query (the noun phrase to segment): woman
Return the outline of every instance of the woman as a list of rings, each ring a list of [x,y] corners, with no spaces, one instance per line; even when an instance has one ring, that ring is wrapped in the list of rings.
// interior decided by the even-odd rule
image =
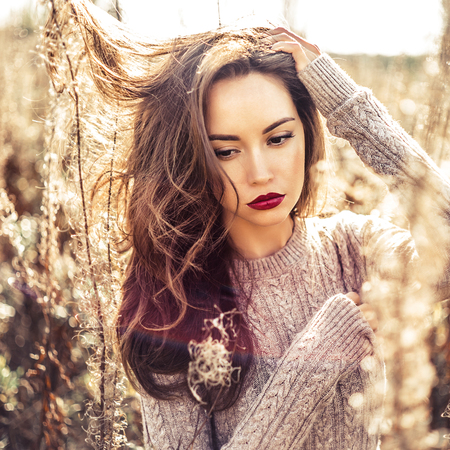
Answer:
[[[317,165],[324,157],[324,138],[317,109],[326,117],[329,130],[335,135],[349,140],[361,158],[396,189],[426,183],[430,191],[430,210],[437,218],[446,214],[449,185],[423,151],[390,117],[368,91],[358,87],[326,54],[289,31],[281,29],[222,30],[179,39],[170,44],[132,46],[129,40],[110,38],[85,10],[78,6],[74,9],[85,29],[94,78],[101,91],[113,100],[130,101],[134,120],[133,141],[122,179],[128,191],[127,224],[132,253],[123,287],[123,301],[117,318],[124,367],[142,394],[142,415],[147,448],[243,449],[332,448],[376,449],[379,441],[384,374],[373,331],[357,306],[362,285],[372,272],[388,272],[381,254],[407,265],[417,258],[408,233],[382,221],[345,212],[324,220],[315,217],[318,207]],[[128,69],[119,51],[122,47],[136,60],[147,57],[147,72]],[[212,367],[217,369],[209,378],[201,378]]]

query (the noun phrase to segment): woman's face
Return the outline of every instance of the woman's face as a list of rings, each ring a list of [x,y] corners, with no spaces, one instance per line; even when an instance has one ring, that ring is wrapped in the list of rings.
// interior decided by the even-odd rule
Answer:
[[[231,231],[244,227],[249,228],[279,226],[287,221],[301,194],[304,180],[305,148],[303,126],[291,97],[281,81],[275,77],[256,73],[252,73],[246,76],[222,80],[214,84],[209,95],[206,120],[206,127],[210,140],[221,166],[235,187],[239,198],[239,206],[233,186],[225,178],[225,191],[221,203],[223,207],[223,219],[226,224],[231,224]]]

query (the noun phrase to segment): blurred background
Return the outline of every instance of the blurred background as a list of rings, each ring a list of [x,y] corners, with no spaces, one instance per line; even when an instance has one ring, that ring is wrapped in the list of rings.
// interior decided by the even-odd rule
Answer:
[[[88,400],[94,398],[87,364],[89,344],[78,319],[80,293],[73,284],[77,264],[70,244],[71,230],[60,208],[48,209],[57,202],[49,198],[46,183],[50,162],[46,156],[45,124],[48,119],[51,89],[40,55],[40,28],[44,23],[49,6],[24,0],[3,4],[0,10],[0,449],[90,448],[85,439],[88,419],[85,415]],[[450,145],[448,134],[450,115],[450,0],[430,0],[425,4],[416,0],[381,0],[375,2],[320,0],[306,2],[299,0],[258,1],[232,0],[169,0],[162,2],[140,0],[96,1],[97,5],[129,25],[135,31],[158,38],[164,38],[214,28],[254,13],[279,23],[283,16],[291,27],[332,55],[358,84],[369,87],[395,118],[427,151],[446,173],[450,174]],[[429,334],[424,345],[434,369],[431,393],[423,405],[428,414],[421,419],[428,428],[420,448],[440,449],[450,448],[445,435],[450,432],[449,418],[442,416],[450,397],[450,347],[448,301],[435,304],[428,317]],[[336,210],[349,209],[357,213],[381,215],[403,226],[403,218],[396,216],[395,203],[387,194],[383,183],[364,168],[345,141],[330,138],[333,155],[332,189],[336,192]],[[128,424],[125,430],[127,444],[122,443],[123,448],[142,448],[139,403],[129,386],[125,392],[122,409]],[[411,433],[415,422],[408,422],[403,414],[398,420],[404,431],[399,431],[391,417],[384,425],[384,448],[418,449],[413,444],[397,439],[396,434]],[[52,285],[51,298],[39,295],[23,280],[35,273]],[[58,231],[56,235],[47,234],[41,217],[53,215]],[[57,251],[50,276],[45,245],[47,238]]]

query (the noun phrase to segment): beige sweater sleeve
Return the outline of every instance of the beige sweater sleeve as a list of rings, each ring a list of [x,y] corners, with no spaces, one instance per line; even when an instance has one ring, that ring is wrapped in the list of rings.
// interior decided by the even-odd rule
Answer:
[[[412,139],[390,115],[386,109],[373,95],[370,90],[357,85],[329,56],[325,54],[311,62],[298,76],[308,90],[319,110],[327,120],[328,128],[333,135],[348,140],[364,163],[381,176],[392,190],[405,184],[424,189],[421,181],[426,180],[432,183],[427,187],[427,195],[436,194],[435,203],[448,212],[448,201],[450,197],[450,183],[433,161],[414,139]]]
[[[417,142],[410,137],[389,114],[384,106],[374,97],[369,89],[360,87],[326,54],[317,58],[299,74],[299,78],[305,85],[319,110],[326,117],[328,128],[333,135],[348,140],[362,161],[377,173],[386,183],[390,191],[398,195],[399,201],[399,212],[409,219],[411,233],[414,238],[418,254],[426,260],[429,267],[426,277],[429,282],[437,286],[439,297],[447,298],[450,291],[449,277],[450,217],[450,181]],[[360,236],[367,241],[371,235],[371,229],[366,229]]]

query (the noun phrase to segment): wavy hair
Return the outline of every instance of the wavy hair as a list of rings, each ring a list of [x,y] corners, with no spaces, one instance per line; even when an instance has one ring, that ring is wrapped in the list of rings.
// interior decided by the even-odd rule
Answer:
[[[72,14],[80,25],[93,78],[99,90],[110,102],[125,105],[133,123],[132,139],[126,163],[115,179],[125,199],[125,229],[131,252],[123,288],[123,298],[117,321],[122,358],[126,372],[136,387],[159,399],[168,399],[187,388],[187,370],[190,359],[187,345],[191,340],[202,341],[205,320],[236,310],[231,319],[234,332],[229,340],[233,366],[241,368],[241,380],[223,391],[205,390],[203,396],[208,405],[218,411],[231,406],[236,399],[251,365],[255,344],[245,313],[250,300],[239,293],[239,281],[233,272],[232,258],[238,257],[228,237],[228,231],[221,221],[222,206],[219,201],[224,192],[223,173],[209,141],[205,125],[209,89],[219,80],[257,73],[279,78],[290,94],[304,127],[306,152],[304,187],[296,208],[292,213],[305,217],[314,213],[318,187],[313,172],[316,163],[324,158],[324,140],[319,115],[305,87],[298,79],[293,58],[290,54],[273,52],[265,40],[268,28],[224,29],[183,37],[157,44],[137,39],[118,23],[113,26],[106,25],[87,1],[72,1]],[[161,381],[161,375],[182,375]],[[101,178],[93,195],[101,191]]]

